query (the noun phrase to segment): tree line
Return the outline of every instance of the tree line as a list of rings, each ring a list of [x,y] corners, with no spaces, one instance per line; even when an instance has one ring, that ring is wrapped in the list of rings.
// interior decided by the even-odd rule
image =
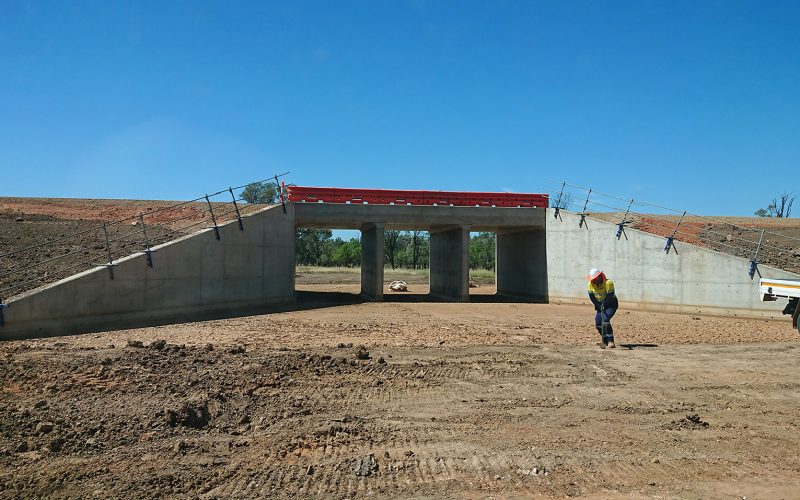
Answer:
[[[298,229],[296,235],[296,253],[298,265],[330,267],[359,267],[361,263],[361,241],[357,238],[348,239],[334,238],[331,230],[319,229]],[[393,269],[399,268],[414,269],[427,269],[430,264],[430,239],[427,232],[386,230],[384,236],[385,263]],[[493,270],[495,265],[495,234],[486,232],[473,235],[469,240],[470,268]]]

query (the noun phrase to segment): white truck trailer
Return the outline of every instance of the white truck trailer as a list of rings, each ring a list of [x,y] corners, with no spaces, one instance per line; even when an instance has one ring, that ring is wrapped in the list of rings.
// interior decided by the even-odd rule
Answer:
[[[792,326],[800,331],[800,324],[798,324],[798,316],[800,316],[800,279],[773,279],[761,278],[759,282],[760,296],[762,301],[775,301],[779,298],[788,298],[789,301],[782,314],[792,315]]]

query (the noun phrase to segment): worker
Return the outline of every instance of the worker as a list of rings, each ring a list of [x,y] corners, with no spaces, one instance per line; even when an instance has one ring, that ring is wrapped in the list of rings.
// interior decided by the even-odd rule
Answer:
[[[593,267],[586,278],[589,280],[588,287],[588,291],[589,297],[594,306],[596,312],[595,319],[596,328],[601,337],[600,348],[605,349],[606,347],[615,348],[613,329],[610,322],[618,308],[618,301],[616,296],[613,282],[606,277],[602,270]]]

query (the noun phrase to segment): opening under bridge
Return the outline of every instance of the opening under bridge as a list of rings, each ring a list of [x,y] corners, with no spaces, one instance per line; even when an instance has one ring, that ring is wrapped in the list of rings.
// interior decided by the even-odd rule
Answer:
[[[361,294],[372,300],[381,300],[383,296],[384,272],[384,230],[422,230],[430,233],[430,295],[448,300],[469,301],[469,235],[471,231],[496,233],[496,280],[497,294],[535,302],[545,302],[547,298],[547,262],[545,224],[548,195],[537,194],[400,190],[351,189],[290,186],[287,190],[289,201],[294,203],[295,228],[339,229],[361,230],[362,259],[361,264]]]

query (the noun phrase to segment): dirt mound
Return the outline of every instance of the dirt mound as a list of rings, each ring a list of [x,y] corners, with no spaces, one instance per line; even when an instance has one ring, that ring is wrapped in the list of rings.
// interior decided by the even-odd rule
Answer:
[[[709,428],[709,423],[702,420],[698,414],[691,414],[679,420],[674,420],[664,426],[665,429],[674,430],[692,430],[705,429]]]
[[[677,229],[675,236],[676,248],[680,252],[680,243],[687,243],[712,249],[716,251],[750,260],[755,256],[762,229],[765,233],[757,257],[759,263],[794,272],[800,273],[800,218],[785,218],[733,217],[717,216],[713,217],[687,216],[681,221],[680,216],[635,214],[627,217],[630,222],[628,227],[667,238]],[[623,214],[615,212],[589,214],[593,218],[616,224],[621,221]]]
[[[177,410],[167,410],[166,414],[169,425],[173,427],[180,425],[193,428],[200,429],[207,427],[210,420],[210,415],[208,407],[208,401],[204,399],[198,399],[183,403]]]
[[[179,202],[158,201],[58,199],[29,198],[0,198],[0,298],[6,299],[37,287],[78,273],[109,261],[109,254],[115,260],[163,243],[212,225],[212,220],[206,202],[175,205]],[[234,209],[223,203],[213,203],[218,224],[235,218]],[[144,226],[139,218],[139,214],[144,214]],[[241,207],[243,213],[253,206]]]
[[[128,219],[127,223],[132,223],[141,214],[145,214],[146,224],[162,225],[179,218],[194,222],[207,218],[208,207],[205,201],[185,204],[180,201],[85,199],[47,198],[18,198],[0,197],[0,214],[29,219],[36,216],[47,216],[63,220],[76,221],[112,222]],[[222,202],[211,205],[222,206]]]

